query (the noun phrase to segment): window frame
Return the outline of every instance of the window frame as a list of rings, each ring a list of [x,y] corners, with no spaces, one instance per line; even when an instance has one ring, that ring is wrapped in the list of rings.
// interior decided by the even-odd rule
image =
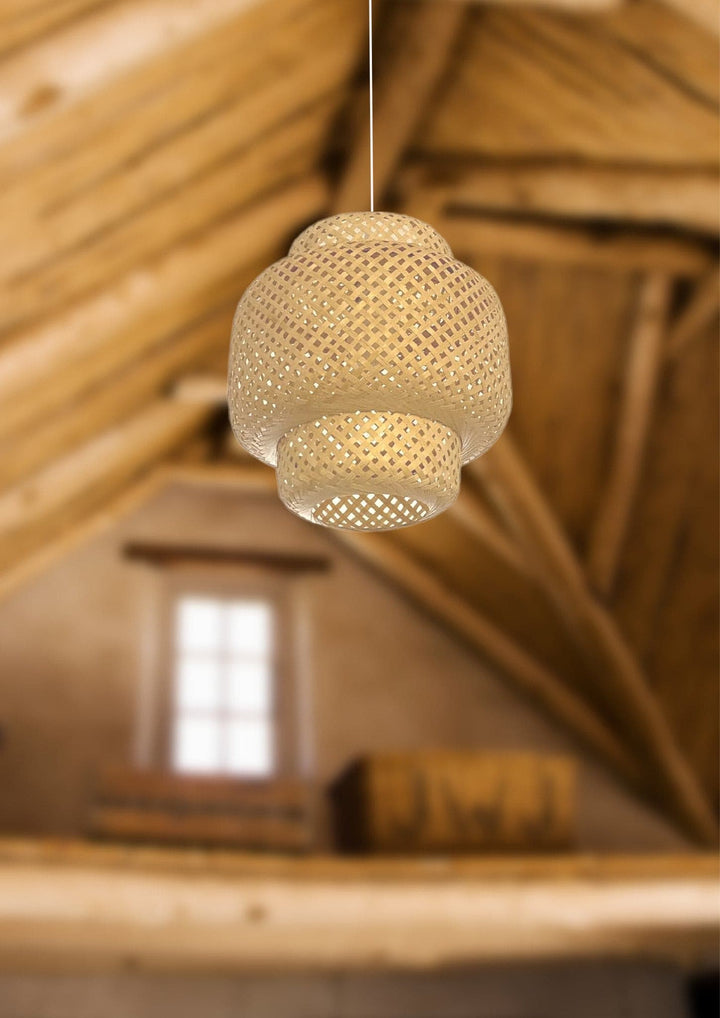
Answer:
[[[295,657],[294,584],[290,578],[271,573],[261,567],[233,565],[230,569],[220,564],[179,563],[164,570],[159,617],[158,677],[154,708],[153,765],[179,776],[196,776],[173,767],[173,740],[177,713],[175,708],[176,626],[176,607],[183,597],[199,596],[219,600],[260,600],[270,603],[273,609],[272,688],[272,757],[274,766],[267,775],[238,774],[228,771],[198,772],[198,776],[225,777],[241,781],[256,782],[297,775],[299,771],[299,695]]]

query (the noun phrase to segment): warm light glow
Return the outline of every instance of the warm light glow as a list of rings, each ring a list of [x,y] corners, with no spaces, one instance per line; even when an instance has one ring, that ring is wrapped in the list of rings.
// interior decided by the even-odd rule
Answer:
[[[239,442],[253,455],[277,468],[279,496],[294,513],[321,525],[358,530],[388,530],[427,520],[451,505],[459,490],[461,465],[486,451],[503,431],[512,405],[505,317],[497,295],[486,279],[454,258],[445,240],[427,224],[400,214],[367,212],[335,216],[312,225],[294,241],[288,256],[271,266],[252,283],[239,304],[233,325],[228,398],[232,425]]]

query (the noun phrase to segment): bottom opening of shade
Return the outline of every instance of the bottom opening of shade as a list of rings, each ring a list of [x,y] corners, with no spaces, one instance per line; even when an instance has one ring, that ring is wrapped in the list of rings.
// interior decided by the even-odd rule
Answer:
[[[335,528],[364,531],[393,529],[418,523],[427,517],[430,512],[429,507],[418,499],[387,494],[359,493],[341,495],[325,500],[312,510],[312,522]]]
[[[431,518],[449,506],[456,497],[460,482],[460,439],[443,423],[406,413],[369,410],[329,415],[300,425],[287,431],[277,445],[277,478],[280,498],[289,509],[304,518],[327,527],[358,531],[384,531],[412,525]]]

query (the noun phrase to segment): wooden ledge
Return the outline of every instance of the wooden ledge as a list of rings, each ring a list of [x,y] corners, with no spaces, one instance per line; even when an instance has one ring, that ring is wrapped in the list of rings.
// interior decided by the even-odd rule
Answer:
[[[209,564],[214,565],[247,566],[284,572],[325,572],[331,567],[329,558],[322,556],[299,555],[232,548],[221,548],[212,546],[133,542],[126,545],[123,550],[125,558],[157,565]]]
[[[24,970],[134,967],[191,971],[314,968],[428,967],[510,960],[580,957],[654,957],[695,965],[713,958],[717,949],[719,877],[715,856],[412,859],[283,858],[194,851],[172,851],[74,843],[9,841],[0,843],[0,967]]]

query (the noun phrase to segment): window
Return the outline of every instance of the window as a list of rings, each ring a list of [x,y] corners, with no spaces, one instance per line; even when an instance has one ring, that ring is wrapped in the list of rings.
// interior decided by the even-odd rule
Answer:
[[[172,769],[188,773],[221,773],[254,778],[269,777],[276,769],[276,758],[274,705],[275,697],[274,653],[276,621],[273,601],[254,598],[224,598],[185,594],[175,599],[174,608],[170,751]]]

